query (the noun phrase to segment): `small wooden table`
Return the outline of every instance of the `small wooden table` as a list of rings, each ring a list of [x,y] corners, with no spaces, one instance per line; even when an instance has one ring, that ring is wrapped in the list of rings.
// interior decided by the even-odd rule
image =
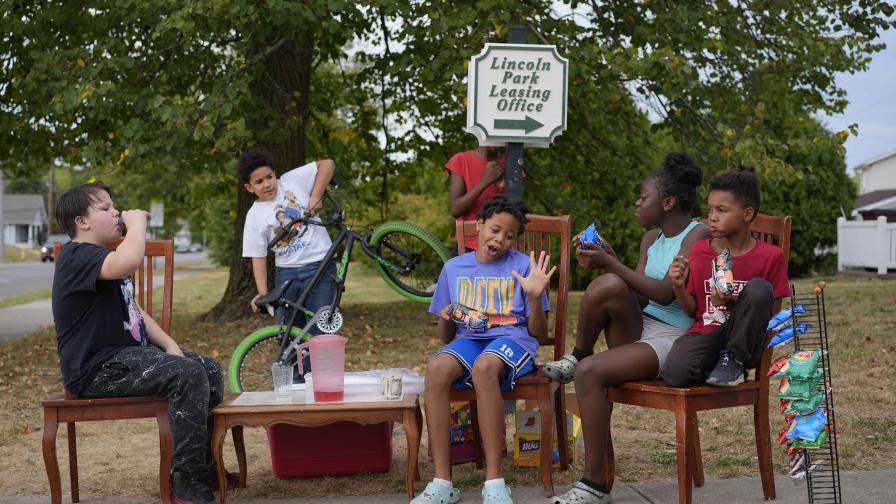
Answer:
[[[217,469],[221,504],[225,504],[227,495],[227,481],[223,458],[223,444],[227,430],[231,429],[239,467],[239,487],[245,487],[247,475],[245,449],[243,441],[243,426],[254,427],[265,427],[279,423],[308,427],[320,426],[342,421],[350,421],[364,425],[391,421],[403,423],[408,446],[408,455],[406,473],[406,490],[409,500],[414,496],[413,482],[419,480],[418,456],[421,437],[422,415],[419,407],[418,396],[414,394],[405,394],[402,400],[377,402],[269,404],[259,405],[231,405],[241,394],[232,394],[212,411],[215,419],[211,441],[212,453]]]

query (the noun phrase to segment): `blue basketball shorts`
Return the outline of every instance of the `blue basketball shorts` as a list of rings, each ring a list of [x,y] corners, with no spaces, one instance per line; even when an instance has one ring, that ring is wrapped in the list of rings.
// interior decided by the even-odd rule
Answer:
[[[453,385],[459,388],[472,388],[472,372],[473,364],[479,356],[486,353],[496,355],[507,365],[507,374],[500,382],[500,390],[505,391],[512,390],[517,378],[532,372],[536,369],[535,362],[531,355],[512,339],[504,337],[496,338],[462,338],[452,341],[436,354],[449,354],[456,358],[465,370],[464,376]]]

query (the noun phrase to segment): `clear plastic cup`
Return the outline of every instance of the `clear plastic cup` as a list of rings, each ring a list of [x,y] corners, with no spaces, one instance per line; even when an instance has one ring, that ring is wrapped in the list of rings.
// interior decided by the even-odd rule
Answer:
[[[272,373],[273,389],[275,396],[287,396],[290,394],[292,386],[292,367],[276,363],[271,367]]]

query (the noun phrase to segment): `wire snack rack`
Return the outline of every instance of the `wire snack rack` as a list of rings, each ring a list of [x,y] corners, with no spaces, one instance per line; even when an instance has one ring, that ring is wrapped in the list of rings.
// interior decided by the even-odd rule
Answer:
[[[822,377],[816,390],[824,392],[824,399],[820,406],[826,408],[828,436],[827,441],[818,448],[802,448],[805,459],[805,478],[807,486],[809,504],[842,504],[835,417],[836,413],[833,395],[831,362],[826,317],[824,292],[825,282],[820,282],[813,292],[808,294],[796,294],[795,288],[791,284],[791,306],[802,304],[806,309],[805,313],[792,315],[792,323],[806,322],[810,324],[807,331],[794,337],[795,350],[822,350],[819,367],[823,372]]]

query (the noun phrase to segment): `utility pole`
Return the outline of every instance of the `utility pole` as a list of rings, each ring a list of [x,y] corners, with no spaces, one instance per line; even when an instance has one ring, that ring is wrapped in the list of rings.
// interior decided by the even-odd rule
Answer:
[[[5,234],[5,226],[3,225],[4,219],[3,203],[5,190],[5,173],[0,169],[0,262],[5,261],[5,242],[4,238]]]
[[[47,235],[53,234],[54,211],[55,199],[55,167],[51,166],[49,175],[48,202],[47,206],[48,210]]]

